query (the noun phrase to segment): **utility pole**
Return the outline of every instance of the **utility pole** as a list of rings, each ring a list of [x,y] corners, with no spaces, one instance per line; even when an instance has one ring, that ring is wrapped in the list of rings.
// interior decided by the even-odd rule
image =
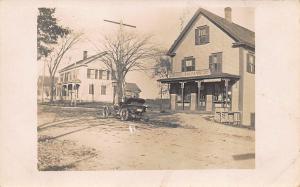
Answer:
[[[120,25],[120,33],[121,35],[123,31],[123,27],[125,26],[133,28],[136,28],[136,26],[128,24],[123,23],[123,21],[121,20],[118,22],[110,20],[104,19],[103,21],[110,23],[116,24]],[[123,86],[122,85],[123,91],[122,90],[123,94],[121,98],[122,98],[123,101],[124,98],[125,86],[125,80],[123,80],[124,82],[120,83],[119,82],[119,86],[121,83]],[[117,98],[120,97],[117,92]],[[118,79],[117,81],[119,81]],[[122,59],[121,60],[122,62]],[[112,70],[113,72],[113,69]]]

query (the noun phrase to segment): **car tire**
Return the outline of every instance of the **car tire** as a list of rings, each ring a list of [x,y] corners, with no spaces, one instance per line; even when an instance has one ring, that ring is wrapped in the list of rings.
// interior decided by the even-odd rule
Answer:
[[[121,108],[120,115],[121,121],[127,121],[129,118],[129,111],[127,109],[123,108],[122,110]]]
[[[104,107],[102,114],[103,119],[104,118],[107,118],[109,114],[108,108],[106,107]]]
[[[145,116],[141,119],[145,122],[149,122],[149,117],[147,116]]]

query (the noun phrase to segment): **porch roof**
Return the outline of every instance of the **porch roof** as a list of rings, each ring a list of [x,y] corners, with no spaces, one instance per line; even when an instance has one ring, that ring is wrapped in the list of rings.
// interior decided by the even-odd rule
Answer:
[[[241,76],[225,73],[221,73],[219,74],[215,74],[199,76],[183,77],[178,77],[168,78],[158,79],[157,81],[161,82],[162,83],[168,83],[184,81],[191,81],[202,80],[209,79],[222,78],[235,79],[239,79],[240,77]]]
[[[77,84],[81,83],[81,80],[79,79],[73,79],[75,80],[71,80],[64,82],[58,82],[57,85],[63,85],[68,84],[77,83]]]

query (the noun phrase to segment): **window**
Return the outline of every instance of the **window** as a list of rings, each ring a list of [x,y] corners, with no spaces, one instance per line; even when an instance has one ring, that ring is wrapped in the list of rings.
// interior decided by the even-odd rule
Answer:
[[[87,78],[90,79],[91,77],[91,69],[87,69]]]
[[[87,69],[87,78],[90,79],[95,79],[96,73],[94,73],[98,71],[97,70],[91,69]]]
[[[99,70],[99,79],[103,79],[103,70]]]
[[[250,73],[255,74],[255,58],[254,54],[250,53],[248,53],[247,56],[247,72]]]
[[[103,85],[101,87],[101,95],[106,95],[106,87],[107,86]]]
[[[220,53],[213,53],[213,54],[209,56],[209,68],[212,74],[213,73],[218,73],[222,72],[222,52],[218,52]]]
[[[107,80],[107,71],[106,70],[102,70],[102,78],[103,80]]]
[[[94,86],[95,85],[91,84],[89,86],[89,94],[94,94]]]
[[[195,71],[195,58],[191,57],[187,57],[183,59],[182,62],[182,72],[191,71]]]
[[[197,28],[196,27],[195,34],[195,45],[200,45],[204,44],[209,43],[209,27],[207,26],[202,26]]]

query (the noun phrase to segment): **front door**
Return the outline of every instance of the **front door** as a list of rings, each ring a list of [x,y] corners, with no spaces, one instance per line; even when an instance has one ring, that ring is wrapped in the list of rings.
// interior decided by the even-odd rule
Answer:
[[[206,89],[205,91],[204,87],[203,85],[200,89],[200,97],[198,97],[199,101],[198,102],[198,110],[203,111],[207,110],[206,109]]]
[[[195,82],[186,82],[184,85],[183,93],[182,95],[182,91],[181,87],[178,86],[177,92],[176,103],[176,110],[194,110],[196,106],[196,91],[197,87]],[[193,100],[192,98],[193,96]],[[192,106],[193,104],[193,108]]]
[[[212,91],[210,87],[209,86],[207,90],[206,101],[206,111],[210,112],[213,111],[213,98]]]

